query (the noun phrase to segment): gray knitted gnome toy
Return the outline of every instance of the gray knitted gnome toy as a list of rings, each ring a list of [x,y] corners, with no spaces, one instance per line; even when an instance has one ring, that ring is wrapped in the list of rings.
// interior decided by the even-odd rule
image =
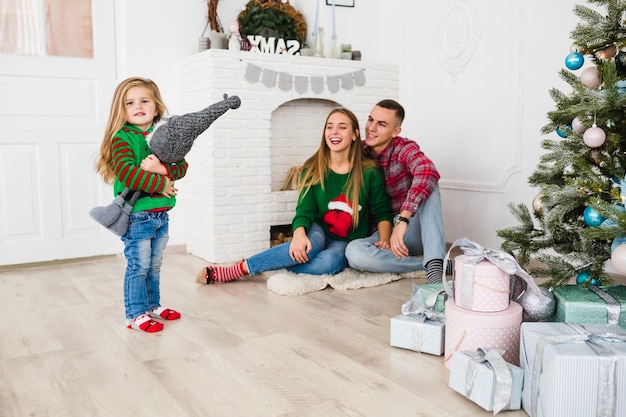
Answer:
[[[215,103],[200,111],[172,117],[164,118],[164,123],[156,128],[149,141],[150,150],[158,157],[161,162],[170,164],[181,161],[191,149],[196,138],[209,128],[211,124],[230,109],[237,109],[241,103],[239,96],[229,97],[224,93],[224,100]],[[129,217],[134,204],[141,195],[141,191],[132,192],[127,188],[115,198],[111,204],[92,208],[89,213],[90,217],[120,237],[126,232],[129,222]]]

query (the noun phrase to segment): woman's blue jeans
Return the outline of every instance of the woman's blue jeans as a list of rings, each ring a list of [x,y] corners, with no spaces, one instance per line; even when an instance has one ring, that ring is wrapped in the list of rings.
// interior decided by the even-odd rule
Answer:
[[[297,273],[317,275],[330,274],[336,274],[340,272],[347,266],[347,262],[345,258],[345,249],[347,242],[332,239],[327,236],[321,226],[315,223],[311,227],[307,232],[307,236],[311,242],[312,248],[308,255],[309,261],[301,264],[291,258],[289,254],[289,250],[291,242],[285,242],[246,259],[248,270],[250,275],[255,275],[266,271],[282,269],[286,269],[292,272]]]
[[[124,281],[124,294],[125,314],[127,319],[133,319],[160,306],[160,273],[163,257],[163,253],[169,238],[168,211],[153,212],[141,211],[130,215],[128,230],[121,238],[125,245],[124,254],[127,260],[127,264]]]

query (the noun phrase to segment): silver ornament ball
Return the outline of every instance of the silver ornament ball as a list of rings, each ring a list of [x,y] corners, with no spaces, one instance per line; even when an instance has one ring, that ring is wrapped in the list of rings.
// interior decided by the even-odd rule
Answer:
[[[531,319],[538,320],[544,320],[550,317],[554,312],[556,305],[556,300],[551,290],[544,287],[538,287],[541,293],[539,294],[527,289],[521,294],[519,296],[516,301],[520,304],[525,312]]]

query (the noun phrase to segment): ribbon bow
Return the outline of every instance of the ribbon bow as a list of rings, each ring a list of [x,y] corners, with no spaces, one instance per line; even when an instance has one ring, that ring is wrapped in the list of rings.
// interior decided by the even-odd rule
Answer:
[[[525,305],[522,305],[530,317],[534,319],[544,319],[548,317],[553,313],[556,303],[554,296],[551,292],[546,289],[543,290],[538,287],[531,276],[519,265],[513,256],[505,252],[492,249],[485,249],[480,245],[466,238],[462,238],[455,241],[450,248],[444,260],[444,265],[448,265],[447,264],[451,250],[455,247],[460,247],[467,259],[464,265],[464,272],[463,277],[466,278],[466,272],[472,272],[475,265],[484,260],[487,260],[505,272],[510,275],[516,275],[523,279],[527,285],[527,291],[531,291],[534,298],[531,299],[528,294],[524,294],[526,299],[526,304],[533,307],[527,309]],[[451,297],[453,297],[452,289],[448,283],[444,272],[442,279],[446,293]],[[471,298],[471,293],[473,285],[464,285],[467,292],[461,295],[463,299]],[[469,280],[471,284],[472,278],[470,273]],[[524,304],[521,300],[519,304]]]
[[[420,292],[420,287],[413,282],[413,293],[410,300],[403,304],[401,308],[403,315],[415,318],[418,322],[422,323],[428,320],[437,320],[443,322],[445,321],[445,315],[434,310],[438,295],[442,293],[444,290],[435,291],[429,294],[425,304],[422,300]]]
[[[494,416],[499,412],[510,407],[513,382],[511,373],[506,362],[502,357],[503,350],[493,349],[486,352],[482,348],[478,348],[475,352],[465,352],[470,358],[466,374],[466,398],[470,397],[477,372],[476,365],[484,363],[493,370],[496,378],[494,390],[493,409]]]

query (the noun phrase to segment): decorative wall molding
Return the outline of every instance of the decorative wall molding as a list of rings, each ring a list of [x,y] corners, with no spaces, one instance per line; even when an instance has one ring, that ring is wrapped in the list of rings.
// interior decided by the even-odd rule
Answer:
[[[439,30],[437,35],[441,60],[444,66],[452,78],[456,81],[474,54],[479,39],[482,33],[482,21],[473,0],[449,0],[440,18]]]

